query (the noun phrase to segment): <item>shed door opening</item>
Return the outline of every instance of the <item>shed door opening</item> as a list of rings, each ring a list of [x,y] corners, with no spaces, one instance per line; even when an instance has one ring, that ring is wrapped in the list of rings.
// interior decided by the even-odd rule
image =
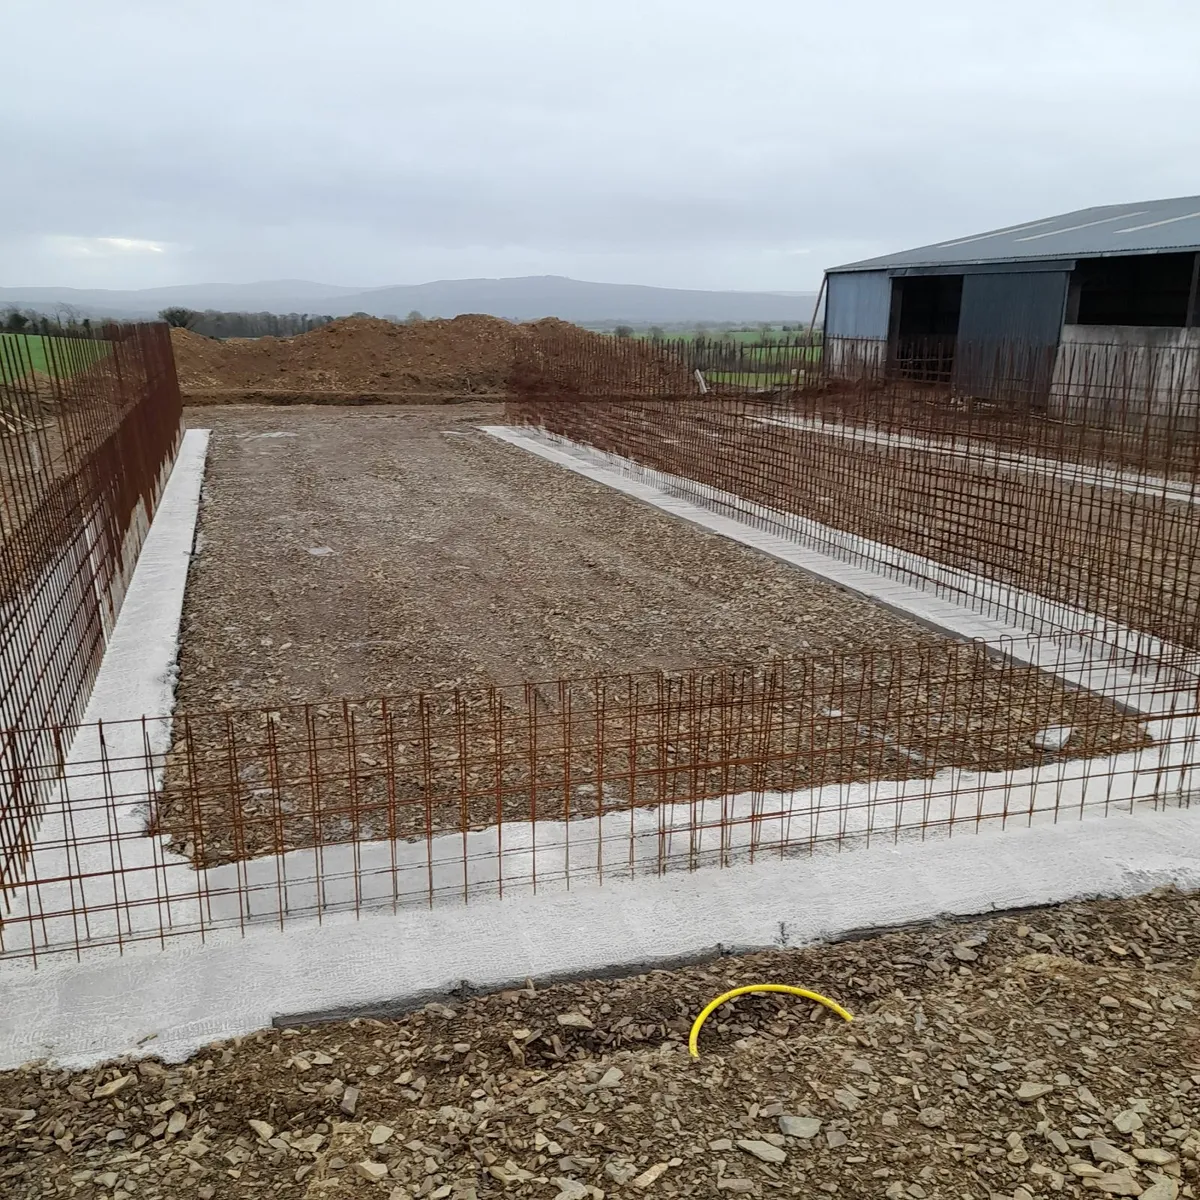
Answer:
[[[1193,314],[1197,258],[1194,253],[1165,253],[1105,258],[1080,262],[1072,276],[1068,323],[1086,325],[1183,327]]]
[[[959,329],[963,284],[963,275],[904,276],[894,281],[896,286],[893,305],[894,322],[893,361],[901,377],[938,382],[949,382],[953,369],[954,351]]]

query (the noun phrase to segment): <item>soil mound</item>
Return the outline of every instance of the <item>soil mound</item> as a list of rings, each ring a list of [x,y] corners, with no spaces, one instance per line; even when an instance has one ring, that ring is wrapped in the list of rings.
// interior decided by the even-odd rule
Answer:
[[[284,395],[294,399],[312,397],[352,403],[363,397],[499,395],[509,391],[515,363],[522,362],[546,378],[577,391],[581,376],[596,387],[635,390],[665,371],[685,387],[687,372],[658,358],[646,343],[630,339],[618,341],[551,317],[521,326],[487,315],[466,315],[402,325],[371,317],[342,319],[295,337],[214,340],[177,327],[171,333],[181,390],[195,399],[267,399]]]
[[[556,318],[545,318],[520,327],[523,335],[515,347],[513,381],[515,390],[525,395],[554,394],[647,396],[688,393],[694,391],[690,371],[678,358],[659,351],[651,342],[634,338],[620,338],[589,331]]]
[[[405,326],[374,318],[347,318],[305,334],[286,338],[230,339],[219,342],[182,329],[173,329],[172,338],[181,388],[186,392],[242,390],[335,392],[444,393],[502,392],[506,385],[518,327],[490,316],[467,315],[448,320],[431,320]]]

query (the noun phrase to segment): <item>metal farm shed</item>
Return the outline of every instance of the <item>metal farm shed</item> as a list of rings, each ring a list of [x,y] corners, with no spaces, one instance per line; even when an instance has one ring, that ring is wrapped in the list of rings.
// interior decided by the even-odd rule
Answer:
[[[903,370],[906,363],[934,363],[938,371],[986,395],[990,382],[983,364],[987,347],[1021,347],[1034,389],[1046,385],[1061,346],[1073,344],[1103,344],[1150,350],[1171,345],[1200,350],[1200,195],[1086,209],[832,268],[826,274],[825,338],[873,342],[884,350],[875,357]]]

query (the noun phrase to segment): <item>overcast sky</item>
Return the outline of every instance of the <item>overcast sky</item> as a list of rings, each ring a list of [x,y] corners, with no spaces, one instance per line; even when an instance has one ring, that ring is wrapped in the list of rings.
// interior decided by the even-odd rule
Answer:
[[[1086,206],[1200,192],[1200,5],[1194,0],[820,0],[441,0],[207,0],[195,5],[152,0],[3,0],[4,101],[0,111],[0,284],[118,287],[296,277],[362,287],[452,277],[547,274],[682,287],[811,290],[827,265]]]

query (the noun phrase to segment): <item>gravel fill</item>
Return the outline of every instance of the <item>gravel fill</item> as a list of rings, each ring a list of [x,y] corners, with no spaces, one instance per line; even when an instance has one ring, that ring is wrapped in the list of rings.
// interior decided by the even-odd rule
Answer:
[[[174,747],[156,823],[177,851],[209,864],[323,842],[425,834],[530,817],[526,711],[520,691],[505,700],[504,767],[498,767],[485,687],[535,681],[543,757],[563,734],[560,693],[550,680],[647,671],[673,673],[813,655],[883,653],[884,659],[851,665],[848,685],[821,666],[764,731],[771,762],[761,779],[726,778],[733,790],[755,786],[782,789],[873,777],[914,777],[950,765],[989,770],[1032,765],[1048,757],[1033,747],[1039,727],[1074,728],[1065,757],[1108,753],[1142,743],[1144,731],[1095,696],[1066,690],[1036,671],[983,669],[982,655],[949,657],[952,643],[922,626],[751,549],[682,521],[480,433],[474,426],[497,417],[491,405],[453,409],[292,410],[226,409],[199,415],[213,429],[198,535],[185,601],[177,703],[194,745]],[[637,721],[623,720],[616,701],[610,711],[607,808],[629,805],[619,777],[631,764],[611,756],[636,733],[644,802],[655,802],[656,711],[643,700]],[[434,694],[428,749],[444,764],[425,805],[415,704],[421,691]],[[587,814],[596,802],[542,779],[536,813],[545,820]],[[574,774],[585,784],[598,770],[587,748],[589,697],[576,693],[572,702]],[[449,705],[459,694],[474,706],[470,727],[471,764],[460,774]],[[353,743],[339,698],[362,699],[389,696],[386,722],[376,704],[355,705]],[[886,656],[898,650],[922,657],[923,670],[891,668]],[[731,790],[713,783],[678,798]],[[234,723],[200,714],[242,710]],[[312,771],[321,775],[318,811]]]
[[[122,1060],[85,1073],[34,1065],[0,1075],[0,1194],[11,1200],[61,1194],[109,1200],[208,1200],[260,1196],[465,1200],[505,1196],[573,1200],[722,1195],[1002,1200],[1115,1195],[1161,1200],[1195,1196],[1200,1180],[1200,898],[1166,889],[1136,900],[1092,902],[882,934],[859,941],[722,958],[689,968],[445,1000],[404,1016],[268,1031],[210,1046],[182,1065]],[[856,1016],[849,1025],[815,1005],[783,996],[755,996],[724,1005],[703,1028],[698,1061],[686,1055],[689,1024],[706,1002],[730,987],[763,981],[790,982],[834,997]]]
[[[499,407],[467,404],[452,409],[400,407],[360,410],[228,408],[188,412],[189,420],[213,429],[199,523],[200,553],[191,566],[184,613],[178,700],[189,711],[538,680],[624,671],[671,670],[792,655],[926,645],[942,640],[925,628],[753,550],[685,523],[477,431],[476,426],[501,420]]]

